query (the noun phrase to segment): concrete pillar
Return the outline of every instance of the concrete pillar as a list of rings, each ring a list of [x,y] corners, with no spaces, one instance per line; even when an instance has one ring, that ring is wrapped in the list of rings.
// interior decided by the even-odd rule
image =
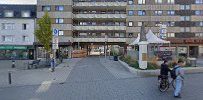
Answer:
[[[200,45],[199,48],[199,57],[203,57],[203,45]]]
[[[148,54],[147,53],[148,49],[147,48],[148,42],[146,41],[142,41],[138,43],[139,47],[139,68],[143,69],[147,69],[147,63],[148,55],[147,57]]]

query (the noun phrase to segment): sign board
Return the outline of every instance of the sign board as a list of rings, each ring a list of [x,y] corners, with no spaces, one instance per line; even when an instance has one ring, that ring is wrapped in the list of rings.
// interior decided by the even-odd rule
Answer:
[[[166,29],[166,25],[162,25],[164,24],[160,25],[160,31],[158,32],[160,32],[159,36],[161,37],[159,38],[165,39],[166,37],[167,30]]]
[[[53,36],[58,36],[59,34],[59,30],[54,28],[53,29]]]

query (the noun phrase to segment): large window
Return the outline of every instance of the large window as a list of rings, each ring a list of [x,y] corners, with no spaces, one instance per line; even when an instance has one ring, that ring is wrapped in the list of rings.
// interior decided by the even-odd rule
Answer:
[[[64,35],[64,31],[60,30],[59,32],[59,36],[63,36]]]
[[[175,37],[175,33],[167,33],[167,37]]]
[[[196,0],[195,3],[198,4],[203,4],[203,0]]]
[[[180,5],[180,9],[183,10],[190,10],[190,5]]]
[[[133,10],[129,10],[128,13],[129,16],[133,16],[134,15],[134,11]]]
[[[167,3],[170,4],[174,4],[175,2],[175,0],[167,0]]]
[[[145,4],[146,3],[145,0],[138,0],[138,4]]]
[[[2,36],[3,43],[4,42],[13,42],[13,36]]]
[[[14,11],[9,10],[5,10],[7,11],[4,11],[4,17],[13,17],[14,15]]]
[[[155,0],[155,3],[158,4],[162,4],[162,0]]]
[[[171,15],[175,15],[175,11],[173,10],[171,10],[167,12],[167,14],[173,16]]]
[[[203,26],[203,21],[198,22],[200,21],[196,22],[196,26]]]
[[[13,30],[14,28],[14,23],[2,23],[2,29],[5,30]]]
[[[55,10],[58,11],[64,11],[64,6],[60,5],[59,5],[55,7]]]
[[[181,16],[181,21],[190,21],[190,16]]]
[[[145,16],[146,14],[147,13],[143,10],[139,10],[138,13],[139,16]]]
[[[155,15],[158,15],[159,16],[163,14],[163,11],[155,11]]]
[[[42,6],[42,11],[51,11],[51,6]]]
[[[195,15],[203,15],[203,11],[201,10],[196,10],[195,13]]]
[[[56,23],[59,24],[64,23],[64,19],[60,18],[56,18]]]
[[[21,14],[22,17],[30,17],[31,15],[30,16],[30,11],[22,11]]]
[[[128,4],[130,5],[134,4],[134,2],[133,4],[134,0],[128,0]]]

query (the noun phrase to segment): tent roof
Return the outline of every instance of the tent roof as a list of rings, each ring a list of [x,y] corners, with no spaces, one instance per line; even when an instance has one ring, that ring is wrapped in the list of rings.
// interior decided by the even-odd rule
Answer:
[[[159,38],[154,34],[153,33],[150,29],[146,35],[146,38],[148,43],[170,43],[170,41],[167,41]],[[138,33],[138,38],[137,36],[136,40],[129,44],[129,45],[133,45],[138,44],[140,39],[140,35]]]

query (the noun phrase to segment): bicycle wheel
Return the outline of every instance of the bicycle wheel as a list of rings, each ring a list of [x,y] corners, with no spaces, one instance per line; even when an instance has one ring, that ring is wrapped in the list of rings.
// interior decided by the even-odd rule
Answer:
[[[164,81],[160,82],[160,83],[159,87],[158,87],[161,92],[164,92],[168,90],[169,86],[169,82],[167,81]]]
[[[174,90],[176,86],[176,82],[174,78],[171,82],[173,88]]]

